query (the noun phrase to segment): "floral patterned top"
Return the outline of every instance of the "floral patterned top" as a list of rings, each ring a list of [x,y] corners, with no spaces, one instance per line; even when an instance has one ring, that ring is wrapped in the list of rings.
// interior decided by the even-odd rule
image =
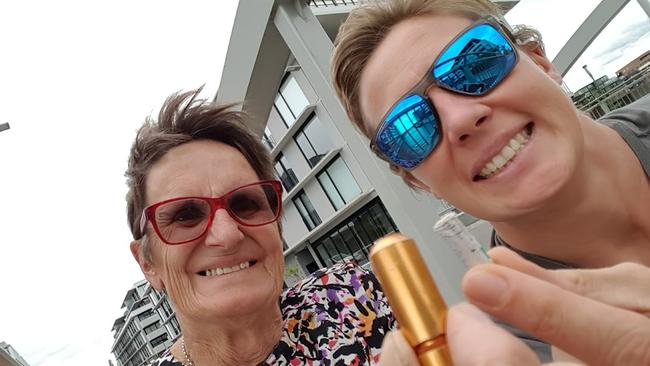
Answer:
[[[261,365],[306,365],[359,366],[374,365],[378,362],[383,338],[391,330],[396,328],[397,324],[375,275],[352,263],[342,263],[329,268],[319,270],[290,288],[286,289],[281,296],[280,304],[284,322],[284,331],[279,343],[268,357]],[[150,364],[152,366],[182,366],[182,362],[174,357],[168,351]]]

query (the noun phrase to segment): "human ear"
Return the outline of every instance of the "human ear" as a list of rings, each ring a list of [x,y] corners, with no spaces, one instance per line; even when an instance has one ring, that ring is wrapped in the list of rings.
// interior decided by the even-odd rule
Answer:
[[[139,240],[133,240],[130,244],[130,249],[133,256],[136,261],[140,267],[145,277],[151,285],[153,287],[158,290],[164,289],[164,284],[162,280],[149,260],[144,257],[141,251],[140,247],[143,243],[141,242],[146,239],[141,239]]]
[[[524,52],[531,58],[534,63],[538,66],[550,77],[554,80],[557,84],[562,85],[562,77],[550,60],[546,56],[544,51],[540,45],[535,42],[532,42],[525,45],[521,46]]]

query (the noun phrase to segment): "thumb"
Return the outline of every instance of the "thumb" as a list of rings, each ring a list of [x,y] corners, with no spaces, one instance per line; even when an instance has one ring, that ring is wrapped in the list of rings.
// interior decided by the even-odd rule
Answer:
[[[380,359],[378,366],[417,366],[419,365],[417,357],[414,351],[410,346],[400,331],[396,330],[390,332],[386,335],[382,344],[382,349]]]

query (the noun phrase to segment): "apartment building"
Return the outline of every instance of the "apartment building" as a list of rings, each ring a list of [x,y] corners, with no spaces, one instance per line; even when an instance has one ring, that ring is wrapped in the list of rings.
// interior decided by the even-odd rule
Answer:
[[[4,342],[0,342],[0,366],[30,366],[13,347],[9,344],[3,341]]]
[[[124,315],[115,320],[112,330],[114,334],[114,342],[111,350],[117,362],[117,366],[133,366],[146,365],[147,361],[167,350],[180,335],[180,328],[175,317],[175,311],[164,293],[154,290],[145,279],[136,283],[132,288],[128,290],[123,301]]]

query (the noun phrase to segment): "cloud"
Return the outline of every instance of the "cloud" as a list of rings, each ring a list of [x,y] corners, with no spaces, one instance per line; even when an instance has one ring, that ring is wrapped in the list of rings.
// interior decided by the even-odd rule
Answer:
[[[629,56],[626,51],[635,48],[636,44],[648,35],[650,34],[650,23],[646,20],[630,24],[625,28],[620,30],[616,35],[605,40],[606,44],[604,47],[600,48],[593,54],[593,58],[602,62],[603,66],[605,66],[617,60],[624,55]]]
[[[103,364],[107,364],[108,359],[112,358],[109,353],[112,337],[108,334],[107,334],[88,339],[81,338],[73,340],[67,344],[54,348],[53,351],[51,347],[39,349],[34,353],[26,354],[25,356],[33,366],[81,366]]]

